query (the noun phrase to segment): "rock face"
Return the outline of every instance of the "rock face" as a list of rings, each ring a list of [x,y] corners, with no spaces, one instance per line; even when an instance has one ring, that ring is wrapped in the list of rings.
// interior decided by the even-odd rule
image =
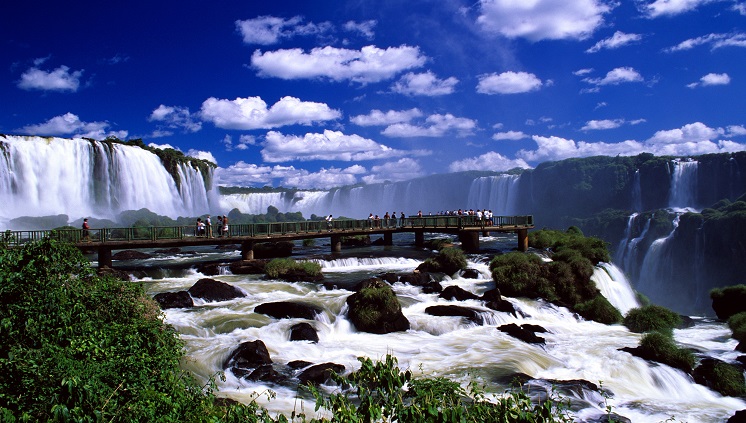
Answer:
[[[312,383],[313,384],[321,384],[327,381],[331,376],[332,372],[340,374],[345,370],[345,366],[335,363],[322,363],[310,367],[299,374],[298,378],[302,384]]]
[[[440,293],[440,297],[444,299],[451,300],[456,299],[454,300],[462,301],[471,299],[475,300],[480,298],[478,296],[461,288],[457,286],[448,286]]]
[[[291,341],[310,341],[314,343],[318,343],[319,339],[317,332],[314,327],[310,324],[306,322],[302,322],[291,327],[290,330],[291,331],[290,338]]]
[[[278,319],[291,318],[302,318],[312,320],[319,314],[323,312],[323,310],[317,307],[307,304],[292,302],[273,302],[271,303],[263,303],[254,308],[254,312],[271,316]]]
[[[245,260],[242,261],[231,263],[229,267],[231,272],[234,274],[265,274],[265,267],[268,261],[269,260]]]
[[[116,253],[112,255],[112,260],[133,260],[148,259],[153,257],[152,255],[138,251],[134,250],[124,250]]]
[[[478,310],[470,308],[453,305],[437,305],[435,306],[431,306],[426,308],[425,312],[430,315],[437,316],[458,316],[463,317],[478,325],[483,325],[483,319],[480,315]]]
[[[462,272],[461,277],[465,278],[466,279],[478,279],[480,275],[480,273],[475,269],[467,269]]]
[[[480,299],[485,302],[485,306],[493,310],[503,312],[509,313],[515,316],[517,316],[516,310],[512,303],[502,298],[499,289],[496,288],[491,290],[484,293]]]
[[[292,255],[294,244],[288,241],[281,241],[277,242],[273,242],[259,243],[253,246],[254,259],[268,259],[273,258],[288,257]]]
[[[411,327],[409,322],[402,312],[401,307],[391,287],[385,282],[376,278],[362,282],[358,291],[347,298],[347,303],[349,307],[348,314],[349,319],[358,331],[380,334],[407,330]]]
[[[161,309],[180,308],[189,308],[194,306],[193,300],[187,291],[180,291],[176,292],[167,292],[156,294],[153,299],[160,305]]]
[[[710,295],[712,300],[712,307],[719,319],[725,320],[738,313],[746,311],[746,286],[742,285],[737,285],[712,291]]]
[[[744,378],[742,369],[731,364],[712,358],[706,358],[701,360],[700,365],[693,370],[692,375],[696,382],[720,393],[725,396],[731,396],[738,397],[746,394],[746,382]]]
[[[199,279],[189,290],[189,294],[193,297],[201,298],[208,301],[223,301],[246,296],[240,289],[229,284],[211,279],[207,278]]]
[[[497,328],[499,330],[506,333],[511,336],[521,340],[528,343],[537,344],[545,344],[545,339],[541,337],[535,335],[536,328],[542,328],[535,325],[528,326],[528,325],[519,326],[515,324],[511,323],[512,324],[503,325]],[[545,332],[547,330],[542,330]]]
[[[263,365],[273,364],[265,344],[260,340],[242,342],[235,351],[233,351],[223,364],[223,369],[230,370],[239,369],[239,373],[242,373],[242,376],[248,374],[247,370],[255,369]]]

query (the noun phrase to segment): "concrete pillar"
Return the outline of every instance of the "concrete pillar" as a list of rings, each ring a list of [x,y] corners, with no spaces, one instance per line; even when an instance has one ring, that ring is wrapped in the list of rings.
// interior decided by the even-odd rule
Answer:
[[[473,231],[460,231],[458,235],[461,243],[461,248],[466,252],[470,253],[474,253],[479,251],[479,232]]]
[[[341,252],[342,248],[341,249],[342,243],[342,237],[339,235],[332,235],[331,238],[331,251],[332,253],[336,253]]]
[[[385,232],[383,235],[383,244],[386,245],[393,245],[393,233],[391,232]]]
[[[112,268],[113,265],[112,260],[112,250],[107,247],[98,247],[98,268]]]
[[[243,241],[241,245],[241,252],[242,260],[253,260],[254,258],[254,253],[253,249],[254,243],[253,241]]]
[[[416,231],[414,232],[415,236],[415,246],[419,247],[423,247],[425,245],[424,242],[424,231]]]
[[[520,229],[516,231],[516,232],[518,236],[518,250],[524,252],[528,250],[528,229]]]

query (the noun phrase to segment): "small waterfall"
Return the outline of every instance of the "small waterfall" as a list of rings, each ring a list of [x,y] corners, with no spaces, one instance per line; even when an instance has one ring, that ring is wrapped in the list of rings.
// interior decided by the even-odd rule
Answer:
[[[641,178],[639,169],[637,169],[634,174],[633,178],[632,193],[632,209],[637,212],[642,212],[642,199]]]
[[[220,199],[220,205],[222,210],[229,211],[237,208],[241,213],[248,214],[266,214],[268,206],[273,206],[277,208],[282,212],[291,211],[291,206],[286,198],[286,193],[282,192],[272,192],[268,193],[260,193],[234,194],[222,195]]]
[[[637,215],[639,214],[635,212],[629,216],[626,228],[622,239],[618,245],[616,250],[616,254],[615,261],[618,263],[623,263],[626,254],[626,247],[630,239],[633,224]]]
[[[652,221],[652,216],[646,220],[646,221],[639,235],[625,242],[623,248],[621,245],[616,254],[615,260],[624,270],[627,274],[636,275],[639,273],[638,258],[639,254],[637,246],[646,236]],[[629,225],[628,229],[632,230],[632,225],[637,221],[636,216],[629,221],[628,222]],[[629,236],[631,236],[631,231]]]
[[[629,282],[623,272],[615,265],[608,263],[601,263],[595,269],[591,279],[593,280],[603,296],[624,315],[631,309],[639,306],[636,296]]]
[[[696,208],[697,204],[696,199],[696,189],[698,162],[694,161],[673,161],[673,168],[671,184],[669,195],[669,207],[675,209]]]
[[[681,214],[677,213],[672,223],[673,227],[672,231],[665,237],[655,240],[650,246],[646,254],[640,267],[640,274],[636,288],[641,292],[651,297],[654,303],[666,305],[665,296],[664,281],[670,280],[672,262],[667,258],[670,240],[673,238],[678,227]]]
[[[511,175],[503,174],[498,176],[481,177],[474,180],[471,185],[469,191],[468,203],[469,207],[482,209],[486,208],[492,210],[494,215],[512,215],[516,214],[518,189],[517,185],[521,175]]]

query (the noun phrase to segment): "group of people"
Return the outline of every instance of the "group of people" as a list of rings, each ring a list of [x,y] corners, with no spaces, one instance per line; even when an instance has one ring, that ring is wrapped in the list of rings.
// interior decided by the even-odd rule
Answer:
[[[204,221],[200,218],[197,219],[196,224],[195,232],[197,237],[204,237],[213,238],[213,231],[211,217],[210,215],[207,215]],[[229,221],[227,215],[217,216],[218,226],[218,236],[221,237],[226,236],[230,236],[228,223]]]
[[[387,211],[382,218],[377,215],[369,214],[368,220],[370,225],[370,229],[383,227],[387,228],[396,227],[401,227],[404,225],[404,221],[405,217],[404,212],[400,212],[398,219],[395,211],[390,214]],[[421,210],[418,215],[421,216]]]

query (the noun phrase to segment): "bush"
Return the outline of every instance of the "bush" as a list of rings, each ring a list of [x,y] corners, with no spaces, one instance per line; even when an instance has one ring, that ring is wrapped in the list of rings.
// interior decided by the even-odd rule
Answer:
[[[296,262],[295,260],[287,258],[278,258],[272,260],[265,265],[265,272],[268,277],[274,279],[281,279],[290,275],[299,273],[314,277],[321,275],[321,265],[317,263],[308,261],[302,261]]]
[[[446,247],[439,251],[439,252],[435,257],[429,258],[424,263],[425,267],[433,270],[431,271],[446,273],[444,274],[452,275],[460,270],[466,269],[467,265],[466,257],[464,253],[461,249],[450,247]]]
[[[746,386],[743,371],[737,366],[718,360],[710,358],[705,358],[693,372],[693,376],[695,381],[723,395],[737,397],[746,395]]]
[[[746,285],[736,285],[722,288],[716,288],[710,291],[710,296],[712,300],[712,307],[719,319],[726,320],[738,313],[746,311]]]
[[[648,305],[638,308],[631,309],[624,318],[624,324],[631,332],[641,333],[653,331],[657,331],[670,334],[672,330],[681,324],[681,317],[676,313],[664,307],[656,305]]]
[[[591,300],[577,304],[574,308],[583,318],[605,324],[615,324],[622,321],[622,315],[606,298],[599,294]]]
[[[590,261],[593,266],[601,262],[610,262],[611,258],[607,249],[607,245],[603,240],[593,237],[584,237],[578,228],[571,227],[565,232],[545,229],[533,232],[529,234],[529,246],[539,249],[549,249],[555,253],[559,253],[566,249],[574,250]]]
[[[548,270],[541,258],[533,254],[512,252],[506,254],[495,256],[490,263],[492,277],[501,293],[508,296],[516,297],[543,298],[549,301],[556,301],[558,298],[548,279]]]
[[[728,320],[728,325],[733,333],[733,338],[743,343],[746,339],[746,312],[742,312],[731,316]]]
[[[651,332],[644,335],[640,343],[640,356],[644,358],[662,363],[683,370],[688,373],[691,373],[695,360],[693,354],[689,351],[678,347],[671,337],[659,332]]]

